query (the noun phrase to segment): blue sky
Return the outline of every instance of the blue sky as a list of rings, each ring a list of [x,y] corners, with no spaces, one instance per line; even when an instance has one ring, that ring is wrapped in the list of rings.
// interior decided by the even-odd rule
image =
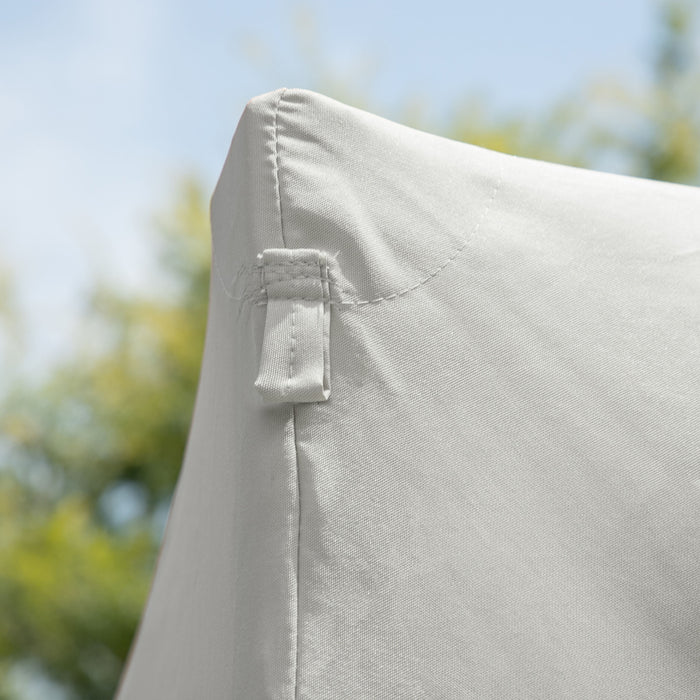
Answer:
[[[366,2],[299,3],[286,1],[232,2],[166,0],[64,0],[57,2],[26,0],[20,3],[2,2],[0,19],[0,261],[12,270],[29,331],[29,355],[23,367],[36,374],[49,362],[72,352],[83,295],[95,278],[107,279],[127,291],[147,288],[154,274],[150,236],[152,215],[172,204],[177,176],[187,172],[197,173],[207,192],[212,192],[240,114],[249,98],[280,87],[314,87],[318,66],[303,57],[296,18],[301,12],[313,18],[314,38],[325,69],[354,78],[355,87],[367,94],[375,112],[396,120],[404,100],[414,95],[427,103],[429,116],[437,122],[462,95],[479,93],[501,112],[537,112],[556,99],[579,90],[589,78],[611,73],[631,82],[642,81],[655,28],[653,0],[589,0],[575,4],[552,0],[470,2]]]

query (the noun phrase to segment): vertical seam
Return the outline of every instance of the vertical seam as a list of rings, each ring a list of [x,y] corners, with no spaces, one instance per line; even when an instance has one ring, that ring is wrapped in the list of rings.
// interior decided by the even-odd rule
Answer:
[[[295,663],[293,696],[294,700],[297,700],[299,691],[299,674],[300,646],[299,642],[300,614],[299,593],[300,595],[300,564],[301,556],[300,552],[301,530],[301,515],[302,517],[300,496],[301,490],[301,476],[299,466],[298,450],[296,438],[296,406],[292,402],[292,416],[294,449],[296,470],[297,506],[297,527],[296,550],[296,608],[295,639],[294,662]]]
[[[292,315],[291,330],[290,357],[288,375],[286,386],[286,393],[288,394],[291,390],[291,385],[294,372],[294,358],[296,346],[296,338],[295,336],[296,330],[295,326],[296,322],[296,303],[292,302]]]
[[[282,240],[282,247],[287,247],[285,241],[281,198],[280,175],[279,152],[278,146],[279,132],[278,116],[281,102],[285,92],[287,92],[285,87],[280,94],[275,107],[274,116],[274,138],[273,143],[275,168],[273,172],[275,181],[276,191],[276,200],[279,214],[280,228],[280,232]]]
[[[295,405],[292,401],[291,405],[292,413],[292,429],[294,449],[294,469],[296,476],[296,501],[297,511],[296,556],[295,566],[296,570],[295,610],[294,648],[293,652],[294,662],[294,683],[292,697],[296,700],[298,696],[299,682],[299,631],[300,607],[299,602],[300,580],[300,548],[301,526],[301,482],[296,434],[296,420]],[[282,100],[287,89],[285,87],[281,92],[275,107],[274,118],[274,137],[273,141],[275,192],[280,224],[280,232],[283,248],[287,248],[284,232],[283,214],[281,197],[279,139],[279,124],[278,117]]]

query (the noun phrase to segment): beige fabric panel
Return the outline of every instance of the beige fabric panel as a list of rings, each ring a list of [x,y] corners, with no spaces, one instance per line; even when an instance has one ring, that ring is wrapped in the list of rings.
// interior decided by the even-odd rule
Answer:
[[[213,267],[205,354],[190,438],[147,605],[117,699],[492,700],[696,700],[700,695],[700,189],[518,158],[414,130],[307,90],[283,88],[251,100],[241,118],[212,200]]]

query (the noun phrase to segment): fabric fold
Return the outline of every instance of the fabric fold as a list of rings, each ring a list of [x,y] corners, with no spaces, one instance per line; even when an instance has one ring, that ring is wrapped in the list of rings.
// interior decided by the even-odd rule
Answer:
[[[329,337],[330,325],[330,300],[326,253],[315,249],[279,249],[265,249],[258,257],[262,285],[267,295],[265,326],[259,369],[255,384],[265,403],[326,401],[330,395]]]

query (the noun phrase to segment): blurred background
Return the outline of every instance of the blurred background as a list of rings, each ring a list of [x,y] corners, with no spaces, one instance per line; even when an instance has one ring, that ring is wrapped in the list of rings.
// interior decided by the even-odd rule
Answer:
[[[308,88],[415,128],[520,156],[696,186],[700,184],[700,3],[692,0],[589,0],[575,4],[554,0],[434,1],[413,6],[393,0],[322,3],[134,0],[28,0],[0,5],[0,357],[4,371],[0,373],[0,700],[106,700],[114,694],[147,595],[189,430],[206,328],[210,256],[209,201],[240,115],[248,99],[283,86]]]

